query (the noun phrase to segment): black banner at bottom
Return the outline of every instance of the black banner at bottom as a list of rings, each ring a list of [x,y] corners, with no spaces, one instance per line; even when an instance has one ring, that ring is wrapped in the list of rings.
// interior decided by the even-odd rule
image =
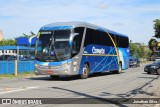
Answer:
[[[37,105],[42,104],[160,104],[160,98],[0,98],[0,104],[39,104]]]

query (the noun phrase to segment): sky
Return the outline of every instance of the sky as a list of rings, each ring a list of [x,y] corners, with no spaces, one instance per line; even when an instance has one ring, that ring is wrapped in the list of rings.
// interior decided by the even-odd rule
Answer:
[[[153,20],[160,19],[160,0],[0,0],[0,30],[3,30],[3,37],[6,39],[13,39],[14,37],[18,37],[22,35],[22,33],[29,34],[32,30],[36,35],[39,29],[44,25],[56,22],[77,21],[82,21],[90,23],[107,28],[122,34],[128,35],[130,40],[134,42],[144,43],[147,44],[151,37],[154,36],[154,31],[153,27],[154,23]]]

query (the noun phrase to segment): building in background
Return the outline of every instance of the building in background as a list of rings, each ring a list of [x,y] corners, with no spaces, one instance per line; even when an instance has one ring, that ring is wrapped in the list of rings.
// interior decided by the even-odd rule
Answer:
[[[34,48],[29,47],[29,48],[25,46],[0,46],[0,60],[14,60],[14,58],[17,58],[17,60],[20,56],[21,58],[22,59],[21,55],[22,57],[23,55],[23,59],[26,58],[25,60],[30,60],[35,59],[31,56],[26,54],[26,55],[23,54],[28,52],[26,51],[34,51]]]
[[[0,30],[0,41],[4,39],[3,36],[3,30]]]
[[[24,37],[18,37],[20,38],[16,38],[16,46],[0,46],[0,60],[10,60],[15,58],[13,57],[15,57],[19,58],[20,56],[23,57],[21,56],[28,58],[25,60],[32,59],[30,60],[34,59],[34,49],[36,41],[36,37],[34,37],[29,43],[29,39]]]

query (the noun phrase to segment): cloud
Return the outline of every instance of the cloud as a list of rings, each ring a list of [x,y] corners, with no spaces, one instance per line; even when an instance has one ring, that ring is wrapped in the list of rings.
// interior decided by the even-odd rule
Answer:
[[[3,29],[5,38],[13,38],[13,36],[19,36],[23,33],[28,33],[31,31],[38,32],[39,28],[44,25],[50,23],[62,21],[83,21],[99,25],[116,31],[122,33],[129,35],[130,39],[137,42],[139,41],[142,42],[144,41],[146,43],[153,34],[154,36],[153,25],[153,20],[160,17],[160,2],[156,1],[144,0],[139,1],[135,0],[117,0],[113,2],[112,0],[95,0],[97,1],[89,0],[75,0],[74,2],[71,0],[64,0],[60,1],[54,0],[15,0],[7,0],[3,1],[0,1],[0,29]],[[144,38],[145,35],[145,40]]]
[[[100,9],[107,9],[108,7],[109,6],[105,3],[100,3],[99,6]]]
[[[117,26],[123,26],[125,24],[121,23],[115,23],[112,25]]]

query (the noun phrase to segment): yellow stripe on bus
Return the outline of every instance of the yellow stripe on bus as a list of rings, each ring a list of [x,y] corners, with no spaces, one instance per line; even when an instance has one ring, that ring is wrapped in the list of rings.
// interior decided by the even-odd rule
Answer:
[[[118,51],[117,47],[113,39],[109,33],[107,31],[107,33],[111,40],[113,44],[116,51],[117,59],[119,65],[119,62]]]

